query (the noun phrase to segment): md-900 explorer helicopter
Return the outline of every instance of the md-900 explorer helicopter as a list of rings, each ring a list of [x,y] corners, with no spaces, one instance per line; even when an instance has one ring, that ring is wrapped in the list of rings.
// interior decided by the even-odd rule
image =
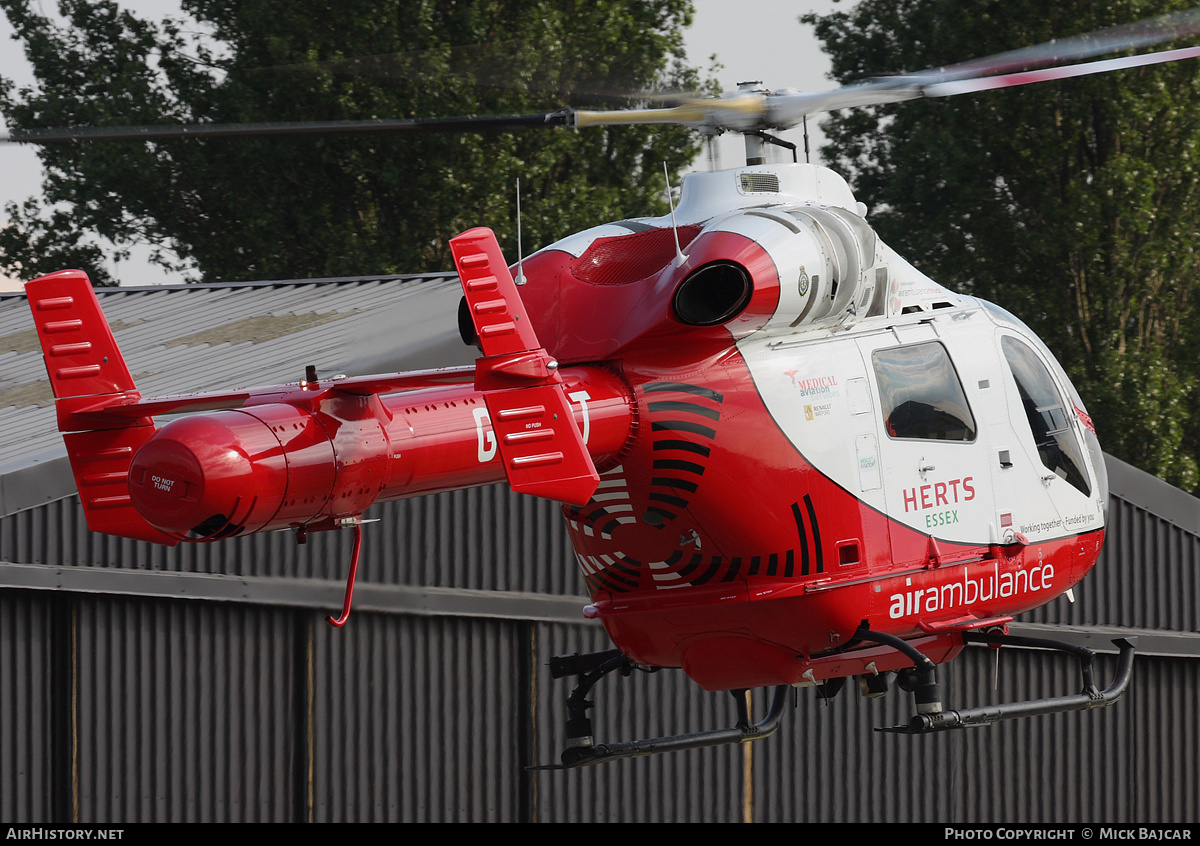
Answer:
[[[554,659],[553,674],[580,678],[569,700],[563,766],[762,737],[777,729],[787,688],[809,686],[830,697],[852,676],[868,696],[882,694],[893,680],[915,695],[915,716],[896,731],[923,733],[1014,717],[1110,705],[1131,681],[1134,644],[1121,640],[1115,680],[1103,691],[1094,683],[1089,650],[1006,633],[1013,616],[1067,593],[1095,564],[1104,538],[1108,492],[1101,449],[1082,400],[1051,353],[1022,322],[998,307],[939,286],[878,240],[845,180],[822,166],[763,163],[767,134],[825,110],[988,89],[1191,57],[1199,48],[1061,65],[1200,32],[1200,15],[1192,12],[931,72],[882,79],[821,94],[743,90],[670,108],[601,113],[570,111],[489,121],[578,126],[672,122],[746,135],[746,166],[685,177],[679,205],[667,216],[619,221],[566,237],[509,267],[489,229],[472,229],[451,242],[464,293],[459,328],[483,352],[474,367],[326,380],[310,368],[301,382],[254,390],[149,399],[138,393],[84,272],[63,270],[26,286],[81,499],[91,530],[170,545],[283,529],[308,532],[349,528],[357,538],[340,626],[349,612],[363,513],[374,502],[506,480],[518,492],[560,500],[590,601],[582,613],[603,623],[616,650]],[[594,742],[587,697],[601,676],[635,668],[679,668],[708,691],[734,691],[740,716],[734,728],[612,744]],[[1080,659],[1080,694],[956,711],[943,704],[936,670],[971,642],[1069,651]],[[29,131],[11,139],[47,143],[69,137],[162,137],[278,131],[262,126]],[[752,725],[744,692],[753,687],[776,688],[766,717]],[[390,121],[377,128],[422,130],[422,121]]]

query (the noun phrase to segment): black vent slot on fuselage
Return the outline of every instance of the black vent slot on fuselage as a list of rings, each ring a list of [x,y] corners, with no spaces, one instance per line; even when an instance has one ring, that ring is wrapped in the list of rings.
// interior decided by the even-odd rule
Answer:
[[[233,524],[225,515],[218,514],[210,516],[188,532],[186,539],[208,541],[217,540],[232,536],[240,532],[245,527]]]

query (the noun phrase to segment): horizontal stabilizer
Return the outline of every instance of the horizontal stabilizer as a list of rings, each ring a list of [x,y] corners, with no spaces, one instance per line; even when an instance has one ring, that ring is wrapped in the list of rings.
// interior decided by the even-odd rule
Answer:
[[[107,414],[129,418],[219,410],[284,400],[306,390],[333,388],[345,393],[360,396],[398,393],[472,383],[475,370],[471,367],[455,367],[400,373],[319,380],[315,383],[292,383],[278,386],[134,399],[103,405]]]

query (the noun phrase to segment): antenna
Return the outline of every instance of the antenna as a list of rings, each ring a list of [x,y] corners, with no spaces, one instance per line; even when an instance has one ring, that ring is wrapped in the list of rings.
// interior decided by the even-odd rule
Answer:
[[[523,272],[523,260],[521,218],[520,189],[520,180],[518,176],[516,180],[516,201],[517,223],[517,236],[518,264],[517,274],[514,281],[519,286],[526,284],[527,280]]]
[[[669,178],[669,174],[666,161],[663,162],[664,173],[667,189],[667,196],[669,204],[673,231],[676,249],[676,256],[674,263],[676,267],[680,267],[687,262],[687,257],[683,253],[680,246],[678,231],[675,218],[672,190]]]

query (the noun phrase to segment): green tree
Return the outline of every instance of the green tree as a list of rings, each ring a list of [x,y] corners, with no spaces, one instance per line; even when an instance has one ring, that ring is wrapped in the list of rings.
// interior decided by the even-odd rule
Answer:
[[[31,198],[21,205],[10,203],[5,206],[6,225],[0,228],[0,271],[14,278],[30,279],[63,269],[85,269],[94,284],[104,286],[116,284],[106,269],[105,256],[99,246],[84,239],[84,235],[75,228],[69,214],[60,208],[45,214],[36,201]]]
[[[0,107],[15,128],[343,120],[527,113],[554,110],[571,94],[575,106],[604,101],[605,89],[644,90],[657,85],[696,86],[699,74],[683,66],[682,31],[692,16],[689,0],[468,0],[452,3],[422,0],[183,0],[188,21],[144,22],[109,0],[60,0],[61,23],[41,15],[31,0],[0,0],[33,66],[37,85],[19,90],[7,81],[0,92]],[[511,255],[515,250],[515,181],[522,180],[523,244],[537,246],[600,221],[663,211],[662,161],[675,173],[694,159],[699,143],[686,129],[623,128],[593,131],[547,130],[416,135],[350,135],[124,142],[74,142],[44,147],[44,205],[74,230],[59,237],[75,244],[79,233],[93,233],[122,248],[138,242],[157,245],[160,263],[194,269],[205,282],[446,270],[450,266],[448,238],[474,225],[492,226]],[[50,223],[27,207],[12,249],[31,251]]]
[[[1197,248],[1200,238],[1200,66],[1192,61],[980,94],[841,112],[822,124],[831,141],[824,152],[851,179],[882,237],[942,284],[998,302],[1025,320],[1054,350],[1083,394],[1107,451],[1190,491],[1200,485],[1200,398],[1197,387]],[[1187,8],[1191,3],[1142,0],[1036,2],[1032,0],[865,0],[851,11],[821,17],[807,16],[833,58],[833,75],[843,82],[946,65]]]

